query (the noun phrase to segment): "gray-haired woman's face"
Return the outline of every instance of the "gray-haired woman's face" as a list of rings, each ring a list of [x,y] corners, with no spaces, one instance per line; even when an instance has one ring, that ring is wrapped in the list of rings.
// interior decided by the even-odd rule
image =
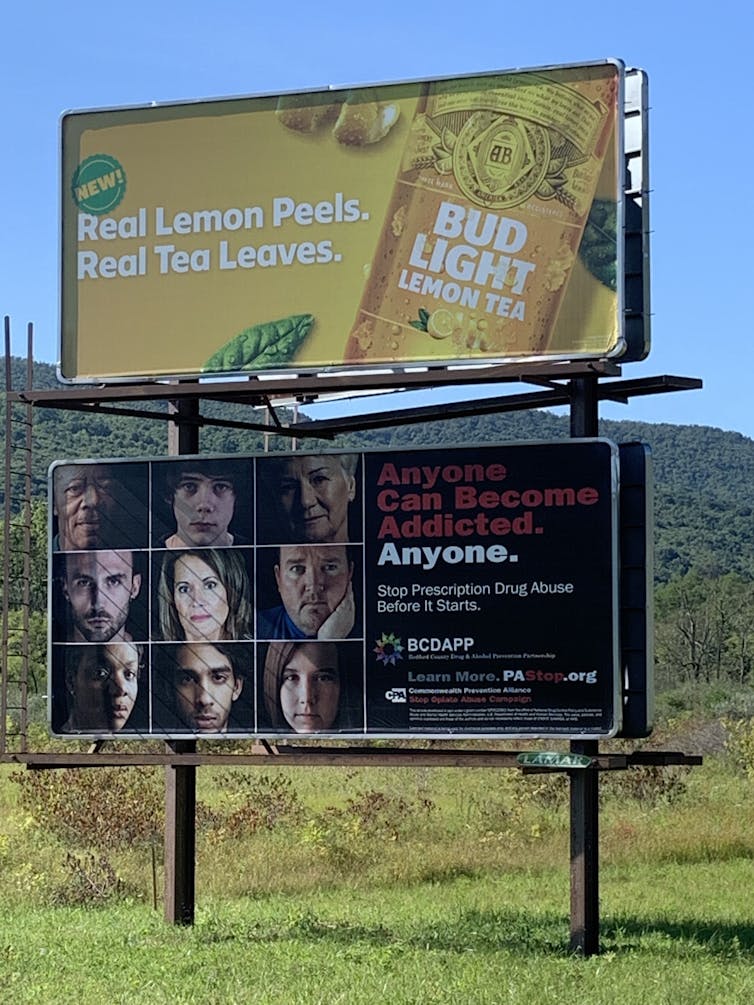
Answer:
[[[281,504],[290,524],[292,534],[299,541],[311,543],[344,542],[348,540],[348,507],[355,495],[355,478],[345,472],[338,455],[310,455],[299,457],[293,457],[288,460],[279,487]]]

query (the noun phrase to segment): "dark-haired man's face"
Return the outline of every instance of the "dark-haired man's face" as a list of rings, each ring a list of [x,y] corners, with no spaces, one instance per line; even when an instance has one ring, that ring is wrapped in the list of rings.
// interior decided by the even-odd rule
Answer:
[[[97,551],[82,553],[73,553],[65,556],[65,577],[63,583],[63,592],[70,605],[73,625],[73,641],[102,642],[127,640],[126,625],[131,601],[138,595],[141,585],[141,575],[133,572],[133,556],[131,551]]]
[[[187,725],[197,732],[226,732],[232,706],[241,693],[243,680],[236,676],[230,658],[213,645],[205,643],[183,644],[178,650],[175,680],[178,713]]]

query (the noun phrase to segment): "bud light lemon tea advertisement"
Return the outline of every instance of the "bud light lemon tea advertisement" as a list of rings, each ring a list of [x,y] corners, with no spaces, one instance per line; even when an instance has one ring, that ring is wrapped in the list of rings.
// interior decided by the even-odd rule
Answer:
[[[50,469],[50,723],[53,734],[68,738],[313,736],[609,736],[618,729],[616,500],[618,448],[603,439],[415,451],[302,453],[142,460],[64,460]]]
[[[74,381],[316,371],[336,368],[618,356],[625,350],[622,326],[622,232],[623,66],[610,62],[357,88],[65,114],[62,121],[62,231],[61,378]]]

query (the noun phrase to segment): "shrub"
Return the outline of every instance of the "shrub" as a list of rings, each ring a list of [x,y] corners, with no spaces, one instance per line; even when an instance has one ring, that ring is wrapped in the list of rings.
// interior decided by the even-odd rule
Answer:
[[[122,898],[126,892],[125,885],[106,856],[89,852],[84,854],[67,853],[65,857],[65,865],[68,875],[65,881],[52,892],[51,899],[54,904],[64,906],[93,906],[104,905],[116,899]]]
[[[275,775],[228,772],[218,778],[218,784],[226,790],[230,805],[229,812],[214,811],[214,824],[231,837],[237,837],[263,830],[271,830],[283,824],[296,824],[303,816],[303,807],[289,777],[282,774]]]
[[[331,863],[345,867],[358,863],[374,854],[375,842],[378,846],[387,842],[395,842],[408,830],[415,831],[417,824],[417,815],[425,816],[435,808],[430,799],[410,800],[374,789],[370,789],[347,801],[343,807],[329,806],[307,821],[303,829],[303,841],[312,846]]]
[[[164,815],[164,787],[159,772],[153,769],[133,767],[71,769],[16,772],[11,776],[19,787],[20,802],[38,827],[74,846],[97,848],[104,850],[162,841]]]
[[[646,808],[654,808],[660,805],[669,805],[677,803],[686,793],[688,788],[687,778],[689,769],[681,766],[663,766],[651,765],[631,768],[622,771],[606,772],[601,787],[601,795],[605,798],[612,795],[622,799],[631,799]]]

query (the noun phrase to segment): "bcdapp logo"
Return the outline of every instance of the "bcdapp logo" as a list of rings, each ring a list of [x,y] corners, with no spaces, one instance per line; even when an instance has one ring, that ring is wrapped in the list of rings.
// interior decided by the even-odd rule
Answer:
[[[396,637],[393,632],[388,634],[383,633],[377,642],[373,651],[376,655],[377,661],[382,663],[385,666],[395,666],[398,660],[403,659],[403,652],[404,648],[400,637]]]
[[[475,641],[473,637],[427,637],[425,638],[411,638],[407,639],[409,653],[416,653],[466,652],[473,646]]]

